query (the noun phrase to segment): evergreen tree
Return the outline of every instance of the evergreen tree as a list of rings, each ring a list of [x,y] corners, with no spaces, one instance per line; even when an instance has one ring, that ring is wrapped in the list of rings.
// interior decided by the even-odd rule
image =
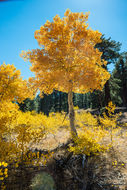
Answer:
[[[30,99],[30,98],[25,99],[22,103],[18,103],[20,110],[22,110],[24,112],[28,111],[32,111],[35,110],[34,102],[35,101]]]
[[[121,91],[121,89],[120,85],[121,81],[118,77],[117,79],[114,74],[115,74],[116,70],[116,68],[115,68],[111,76],[110,81],[110,90],[111,98],[112,102],[118,106],[122,106],[122,101],[120,89]]]
[[[98,90],[94,91],[94,92],[90,94],[91,98],[91,108],[95,109],[93,108],[99,108],[100,110],[103,106],[104,102],[104,93],[101,91]]]
[[[44,114],[49,115],[49,112],[59,112],[63,111],[68,112],[68,108],[67,93],[62,92],[60,91],[54,90],[52,94],[48,95],[44,94],[43,97],[44,98],[40,98],[39,109],[39,113],[40,111],[46,113]]]
[[[116,60],[118,59],[120,55],[119,52],[121,47],[121,43],[114,41],[116,40],[111,40],[111,38],[106,39],[103,34],[101,38],[102,40],[102,42],[97,44],[96,46],[102,53],[103,51],[102,58],[103,60],[104,58],[107,62],[107,65],[102,67],[106,68],[108,71],[108,67],[106,67],[110,64],[115,64]],[[105,97],[105,105],[108,105],[108,102],[111,101],[110,88],[110,81],[108,80],[105,85],[104,87]]]
[[[37,95],[34,100],[34,108],[37,113],[41,112],[40,111],[40,99],[41,99],[39,95]]]
[[[112,92],[112,97],[113,97],[116,104],[118,103],[118,105],[127,106],[127,51],[126,53],[122,53],[120,57],[115,66],[115,68],[112,74],[112,90],[114,87],[114,95]]]

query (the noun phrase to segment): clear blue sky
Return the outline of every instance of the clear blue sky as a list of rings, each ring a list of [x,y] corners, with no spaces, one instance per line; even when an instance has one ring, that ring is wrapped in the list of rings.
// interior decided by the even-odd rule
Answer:
[[[38,47],[36,40],[34,38],[34,34],[35,30],[39,29],[41,25],[43,25],[47,19],[51,21],[54,16],[58,13],[62,18],[64,15],[64,11],[68,8],[73,12],[84,12],[90,11],[89,21],[89,26],[95,30],[99,30],[102,33],[106,35],[106,37],[110,37],[114,40],[118,41],[122,43],[122,51],[127,51],[127,0],[9,0],[11,1],[0,2],[0,64],[2,64],[4,60],[6,64],[15,64],[16,68],[21,70],[21,75],[26,79],[31,76],[33,76],[32,72],[29,69],[30,63],[24,62],[22,58],[18,55],[21,53],[21,50],[25,50],[34,49]]]

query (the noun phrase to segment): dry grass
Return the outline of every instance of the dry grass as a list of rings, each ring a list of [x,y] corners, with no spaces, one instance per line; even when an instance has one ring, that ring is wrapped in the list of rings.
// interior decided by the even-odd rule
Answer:
[[[114,187],[114,189],[125,190],[127,190],[127,127],[122,127],[120,133],[115,135],[114,134],[113,140],[114,138],[113,146],[109,151],[105,153],[101,153],[101,154],[97,156],[93,156],[88,159],[88,169],[93,175],[92,179],[91,180],[99,185],[103,189],[108,190]],[[57,133],[53,134],[48,134],[45,139],[44,139],[40,142],[38,144],[34,144],[31,148],[35,149],[36,148],[39,150],[52,150],[56,148],[60,145],[67,142],[70,138],[70,133],[69,129],[65,127],[61,127]],[[122,116],[120,122],[127,122],[127,112],[124,112]],[[108,143],[111,141],[110,136],[105,139],[104,138],[104,143]],[[78,127],[77,130],[81,130]]]
[[[93,181],[97,182],[105,189],[104,187],[108,187],[111,183],[112,185],[109,187],[113,186],[117,189],[122,190],[127,190],[127,128],[122,128],[120,134],[121,135],[115,135],[114,138],[113,146],[108,152],[104,153],[102,153],[98,156],[96,156],[89,158],[88,167],[91,168],[93,175]],[[46,139],[42,140],[43,141],[36,145],[34,145],[34,148],[41,149],[45,149],[52,150],[62,143],[66,143],[67,141],[70,137],[70,131],[65,128],[61,128],[57,133],[53,135],[51,134],[47,135]],[[121,122],[123,122],[127,121],[127,113],[124,113],[122,119],[121,117]],[[110,137],[109,137],[104,141],[110,142]]]
[[[69,130],[65,129],[66,128],[61,128],[57,133],[53,134],[49,134],[44,138],[46,139],[44,139],[37,144],[36,144],[33,146],[31,147],[34,148],[41,149],[52,150],[59,146],[61,144],[66,143],[69,138],[70,138],[70,134]]]

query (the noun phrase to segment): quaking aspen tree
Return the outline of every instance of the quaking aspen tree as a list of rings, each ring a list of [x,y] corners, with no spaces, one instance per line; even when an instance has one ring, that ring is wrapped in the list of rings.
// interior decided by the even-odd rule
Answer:
[[[110,75],[102,66],[107,64],[107,62],[101,59],[102,53],[94,46],[101,41],[101,35],[102,35],[99,31],[95,31],[88,27],[88,17],[89,13],[83,14],[83,12],[79,13],[72,13],[68,8],[65,13],[63,19],[56,15],[51,23],[48,19],[44,25],[40,27],[40,30],[35,31],[35,38],[38,42],[40,49],[34,49],[30,51],[22,51],[21,55],[25,60],[29,60],[32,64],[31,69],[35,74],[35,77],[29,79],[35,86],[41,92],[48,94],[52,93],[53,89],[68,93],[69,116],[71,131],[73,134],[78,135],[74,123],[75,117],[73,105],[73,92],[78,93],[84,93],[91,92],[95,89],[101,90],[108,79],[109,79]]]
[[[14,102],[19,101],[17,102],[21,102],[28,97],[32,97],[32,88],[30,88],[30,85],[27,80],[23,80],[21,76],[19,75],[21,74],[19,70],[16,70],[15,66],[13,65],[6,65],[4,62],[0,67],[0,104],[4,102],[4,101],[12,104],[12,100]]]
[[[19,109],[17,104],[16,103],[17,101],[20,102],[24,100],[26,98],[32,95],[32,93],[29,83],[28,85],[28,81],[22,79],[20,75],[20,71],[15,69],[14,65],[6,65],[4,62],[0,67],[0,135],[1,133],[0,138],[4,138],[3,137],[8,130],[7,129],[8,127],[6,126],[11,124],[13,120],[15,120],[17,115],[18,109]]]

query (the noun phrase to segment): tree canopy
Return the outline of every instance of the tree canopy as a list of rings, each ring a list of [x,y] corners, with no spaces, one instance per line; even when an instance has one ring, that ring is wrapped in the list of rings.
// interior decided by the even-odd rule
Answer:
[[[40,30],[35,31],[35,38],[40,46],[40,49],[36,49],[26,52],[22,52],[21,56],[28,60],[32,63],[31,71],[35,72],[35,78],[31,78],[30,81],[35,84],[35,86],[45,93],[52,93],[53,89],[69,93],[70,88],[74,92],[81,93],[85,93],[89,91],[93,91],[95,89],[101,89],[107,80],[111,75],[101,66],[106,64],[107,62],[102,59],[101,58],[102,53],[94,46],[101,41],[101,35],[102,35],[99,31],[95,31],[89,28],[87,22],[89,13],[84,14],[82,13],[73,13],[67,9],[62,19],[57,15],[54,17],[52,22],[48,21],[42,26],[41,25]]]

